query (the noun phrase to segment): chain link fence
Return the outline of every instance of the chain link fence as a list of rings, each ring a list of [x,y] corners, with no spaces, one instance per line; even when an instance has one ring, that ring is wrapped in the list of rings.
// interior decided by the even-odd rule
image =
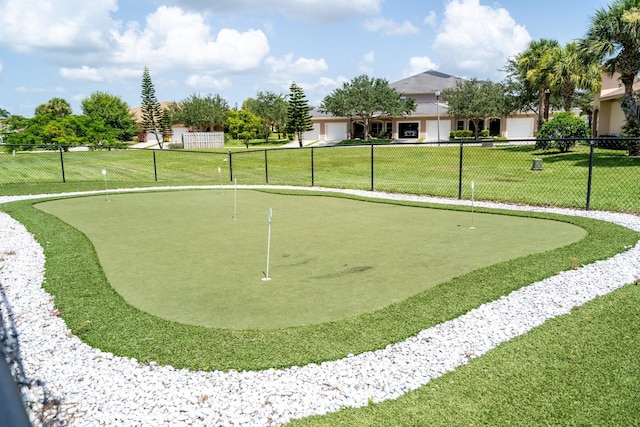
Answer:
[[[331,187],[427,195],[470,200],[473,182],[475,200],[481,200],[588,209],[640,212],[640,158],[629,157],[627,151],[602,147],[623,146],[624,141],[608,138],[583,141],[564,153],[536,149],[535,140],[410,144],[364,145],[206,152],[202,151],[130,149],[93,150],[86,147],[73,151],[67,147],[34,147],[29,151],[14,151],[8,145],[0,156],[0,179],[2,184],[65,183],[94,183],[97,190],[105,178],[113,188],[157,183],[162,185],[225,184],[233,183]]]

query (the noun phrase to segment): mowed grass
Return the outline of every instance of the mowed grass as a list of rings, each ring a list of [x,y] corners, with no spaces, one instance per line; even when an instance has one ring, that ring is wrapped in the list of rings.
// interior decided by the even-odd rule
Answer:
[[[103,271],[93,246],[84,234],[55,217],[33,208],[33,200],[2,205],[3,209],[27,226],[44,248],[46,257],[46,290],[55,296],[56,305],[72,332],[90,345],[115,354],[191,369],[265,369],[322,362],[385,347],[389,343],[398,342],[444,320],[457,317],[471,309],[533,282],[579,265],[611,256],[638,242],[638,233],[608,223],[581,218],[513,212],[490,212],[519,216],[565,221],[587,230],[587,236],[578,242],[542,253],[533,254],[475,270],[443,282],[436,286],[380,309],[344,319],[311,325],[264,330],[258,329],[235,330],[187,325],[162,319],[144,312],[128,304],[110,285]],[[158,250],[148,255],[162,262],[162,252]],[[396,203],[405,206],[428,206],[421,203]],[[162,214],[158,212],[157,226],[162,227]],[[366,200],[349,196],[350,200]],[[100,216],[96,221],[108,220]]]
[[[309,325],[335,321],[380,309],[429,289],[442,282],[483,267],[574,243],[586,235],[586,231],[569,223],[541,219],[395,205],[332,197],[279,195],[255,191],[211,190],[119,194],[105,195],[58,200],[34,205],[39,209],[56,216],[83,232],[93,243],[109,283],[127,302],[144,311],[164,319],[195,325],[236,329],[265,329]],[[269,282],[265,282],[268,225],[267,214],[270,208],[273,213]],[[536,232],[535,246],[526,237],[532,230]]]
[[[213,152],[195,152],[156,150],[155,168],[152,150],[125,150],[64,153],[66,182],[62,184],[59,153],[0,154],[0,194],[19,194],[80,189],[99,189],[103,186],[101,170],[106,167],[109,185],[115,188],[156,185],[231,184],[231,166],[234,179],[240,184],[261,184],[332,187],[396,192],[457,198],[459,191],[460,150],[458,145],[408,145],[396,144],[387,146],[344,146],[307,149],[296,148],[259,150],[234,147]],[[475,183],[475,199],[520,203],[585,208],[587,200],[589,147],[577,146],[568,153],[543,152],[530,145],[497,146],[492,148],[473,146],[464,146],[462,160],[463,177],[461,197],[471,199],[471,180]],[[640,158],[630,158],[625,151],[595,149],[590,208],[596,209],[638,212],[640,205]],[[543,171],[531,171],[533,158],[543,159]]]

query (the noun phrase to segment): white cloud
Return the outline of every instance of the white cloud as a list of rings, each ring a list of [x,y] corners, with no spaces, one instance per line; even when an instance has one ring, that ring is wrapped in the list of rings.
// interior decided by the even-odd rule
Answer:
[[[25,93],[62,93],[67,91],[63,88],[61,87],[47,88],[35,87],[31,88],[23,86],[19,86],[14,89],[18,92]]]
[[[123,34],[113,34],[118,48],[113,60],[122,64],[144,63],[161,69],[178,68],[196,71],[200,70],[215,73],[245,71],[257,68],[269,51],[269,45],[265,34],[259,30],[250,30],[243,32],[228,28],[222,29],[213,37],[211,30],[200,14],[186,12],[178,8],[162,6],[155,12],[147,16],[145,29],[141,31],[135,26],[128,28]]]
[[[438,66],[427,56],[420,57],[411,57],[409,63],[409,69],[404,71],[404,76],[406,77],[421,73],[430,70],[437,70]]]
[[[62,67],[59,71],[61,76],[66,79],[73,80],[79,80],[95,82],[103,82],[105,78],[101,74],[98,69],[89,67],[85,65],[79,68],[70,68]]]
[[[0,4],[0,42],[20,52],[45,51],[52,48],[65,49],[72,51],[87,49],[104,49],[109,48],[104,35],[117,24],[110,18],[110,13],[117,10],[117,0],[68,0],[63,2],[51,0],[33,0],[26,2],[22,0],[6,0]],[[66,54],[72,53],[67,50]]]
[[[433,47],[435,51],[441,55],[445,67],[452,72],[465,73],[480,78],[502,79],[504,73],[499,70],[504,67],[507,58],[523,50],[529,42],[531,38],[525,27],[517,24],[506,9],[480,5],[478,0],[452,0],[447,3],[441,29],[434,42]]]
[[[372,52],[365,53],[362,57],[359,63],[358,67],[361,73],[368,74],[373,74],[374,71],[372,65],[374,64],[375,60],[375,55],[374,51],[370,51]]]
[[[105,82],[116,82],[123,79],[128,79],[140,77],[142,73],[141,69],[133,68],[103,67],[96,68],[83,65],[84,66],[73,68],[61,67],[59,70],[60,75],[67,80],[80,81],[96,82],[100,83]]]
[[[437,16],[435,11],[433,10],[432,9],[424,19],[423,23],[430,26],[434,26],[436,24],[437,20]]]
[[[372,32],[379,32],[385,35],[401,35],[414,34],[419,32],[418,28],[414,26],[411,22],[407,20],[400,24],[397,23],[393,20],[380,17],[368,20],[363,23],[363,28]]]
[[[283,74],[306,75],[310,75],[322,73],[328,69],[325,59],[316,59],[301,57],[293,61],[293,53],[289,53],[281,58],[269,57],[265,60],[265,64],[269,67],[272,74]]]
[[[214,2],[207,0],[173,0],[171,4],[177,4],[195,10],[209,9],[215,12],[226,11],[275,12],[302,20],[322,23],[340,21],[351,18],[355,15],[379,14],[383,0],[274,0],[218,0]]]
[[[98,82],[111,80],[108,74],[119,68],[126,70],[136,68],[140,75],[142,67],[146,65],[153,69],[178,69],[194,72],[205,71],[209,73],[240,72],[257,69],[269,51],[269,43],[264,33],[259,30],[240,31],[228,28],[213,30],[205,21],[202,14],[183,11],[179,8],[162,6],[147,16],[145,22],[129,22],[124,24],[113,19],[111,13],[117,11],[117,0],[67,0],[61,3],[50,0],[6,0],[0,4],[0,43],[20,52],[36,52],[63,65],[60,70],[62,76],[69,79]]]
[[[336,78],[322,77],[316,81],[311,83],[303,83],[301,82],[297,84],[304,90],[310,92],[315,91],[329,92],[336,88],[340,87],[349,80],[345,76],[340,76]]]
[[[189,75],[185,82],[186,85],[195,89],[217,89],[217,90],[230,88],[232,85],[231,81],[227,78],[218,79],[212,76],[208,75],[199,75],[193,74]]]

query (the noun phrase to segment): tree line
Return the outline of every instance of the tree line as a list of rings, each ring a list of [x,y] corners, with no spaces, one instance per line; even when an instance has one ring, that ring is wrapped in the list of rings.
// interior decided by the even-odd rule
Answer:
[[[625,89],[622,104],[626,122],[621,136],[640,137],[640,110],[633,87],[640,69],[640,0],[614,0],[609,6],[596,10],[585,37],[561,46],[557,41],[543,38],[531,42],[526,49],[508,60],[503,67],[506,77],[502,82],[481,81],[476,78],[458,81],[454,87],[445,89],[442,94],[450,116],[473,121],[477,133],[480,120],[490,117],[505,117],[521,112],[532,112],[538,115],[538,130],[542,131],[551,111],[569,111],[577,106],[591,121],[594,94],[600,90],[602,71],[619,74]],[[232,109],[220,95],[202,95],[194,93],[181,101],[171,103],[163,110],[156,98],[149,71],[145,66],[142,81],[142,121],[136,124],[127,106],[119,97],[97,91],[82,102],[83,116],[73,116],[66,100],[55,98],[37,108],[33,119],[10,115],[5,109],[0,111],[0,116],[5,117],[2,133],[5,143],[46,143],[69,144],[83,143],[105,145],[121,143],[140,133],[154,133],[160,143],[170,138],[172,125],[179,123],[196,131],[222,130],[245,143],[260,136],[267,142],[271,133],[295,134],[301,147],[303,133],[312,129],[310,110],[304,91],[293,81],[288,94],[278,94],[268,91],[259,91],[256,97],[245,100],[241,109]],[[348,117],[361,123],[368,139],[369,124],[375,119],[405,116],[416,110],[415,100],[406,98],[390,87],[387,80],[361,74],[326,96],[319,107],[319,111],[342,117]],[[633,143],[629,154],[640,155],[640,143]]]

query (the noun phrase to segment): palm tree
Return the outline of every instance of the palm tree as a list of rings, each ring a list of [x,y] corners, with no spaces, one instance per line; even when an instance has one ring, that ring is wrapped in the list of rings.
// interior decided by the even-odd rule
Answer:
[[[39,105],[35,110],[35,115],[46,114],[50,114],[57,118],[68,116],[72,114],[72,110],[70,104],[64,98],[54,97],[44,104]]]
[[[580,48],[587,55],[591,55],[598,59],[611,77],[617,71],[620,75],[620,80],[624,86],[622,105],[626,120],[625,131],[630,134],[639,134],[640,117],[638,115],[638,107],[633,90],[633,85],[640,70],[640,0],[614,0],[608,7],[597,10],[591,20],[591,25],[584,39],[580,41]],[[630,155],[640,155],[640,142],[635,142],[630,149]]]
[[[6,109],[0,108],[0,119],[5,118],[11,117],[10,116],[11,114]]]
[[[577,42],[571,42],[562,47],[554,48],[548,58],[549,61],[548,68],[549,73],[548,80],[553,90],[561,96],[563,101],[563,108],[566,112],[571,110],[577,89],[593,92],[599,91],[601,84],[601,73],[599,65],[591,58],[583,58]]]
[[[532,41],[525,50],[516,56],[515,63],[519,80],[529,86],[530,89],[538,93],[538,129],[548,118],[551,90],[550,73],[550,55],[559,46],[558,41],[544,38],[537,41]]]

